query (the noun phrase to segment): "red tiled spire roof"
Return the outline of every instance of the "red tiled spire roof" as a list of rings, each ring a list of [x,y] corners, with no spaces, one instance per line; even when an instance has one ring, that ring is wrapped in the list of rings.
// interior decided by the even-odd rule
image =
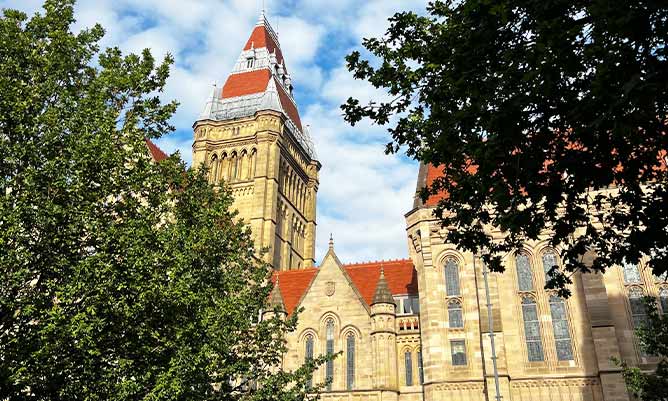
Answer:
[[[223,87],[222,94],[223,99],[264,92],[271,77],[270,71],[266,69],[262,69],[243,73],[230,75]]]
[[[275,52],[279,63],[283,63],[283,56],[279,45],[270,32],[266,23],[261,25],[257,25],[253,30],[243,50],[248,50],[258,48],[267,48],[271,54]]]
[[[269,110],[279,112],[285,118],[288,130],[311,159],[318,159],[308,131],[302,124],[297,106],[293,96],[292,76],[287,71],[277,36],[263,13],[257,23],[239,56],[232,72],[227,78],[222,88],[214,88],[198,121],[207,120],[219,121],[253,116],[256,112]]]

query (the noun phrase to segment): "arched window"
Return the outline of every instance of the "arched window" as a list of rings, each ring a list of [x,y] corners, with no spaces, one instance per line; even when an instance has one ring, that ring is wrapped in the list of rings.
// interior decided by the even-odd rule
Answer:
[[[662,288],[659,292],[659,296],[661,308],[664,315],[668,315],[668,288]]]
[[[450,328],[463,328],[463,317],[462,306],[459,301],[454,300],[448,303],[448,319]]]
[[[631,314],[632,322],[634,328],[638,328],[643,326],[646,324],[647,320],[645,305],[643,299],[644,295],[641,289],[636,287],[632,287],[629,291],[629,299]]]
[[[330,358],[326,363],[326,370],[327,390],[330,391],[332,390],[333,375],[333,361],[331,358],[334,353],[334,321],[330,318],[326,323],[326,353]]]
[[[640,272],[636,264],[628,263],[625,261],[622,266],[623,272],[624,281],[626,284],[639,283],[641,282]]]
[[[558,266],[557,255],[552,251],[547,251],[543,254],[542,259],[543,267],[545,275],[545,281],[548,282],[550,278],[549,272],[554,266]]]
[[[405,385],[408,386],[412,386],[413,384],[412,369],[412,354],[411,352],[407,350],[404,355],[405,363]]]
[[[309,334],[309,335],[306,336],[305,347],[305,362],[309,362],[313,360],[314,348],[314,341],[313,336]],[[307,383],[307,388],[311,388],[312,386],[312,381],[310,378]]]
[[[460,294],[459,276],[458,275],[459,271],[459,267],[457,261],[453,258],[448,258],[445,263],[444,274],[445,272],[446,290],[446,296],[459,296]]]
[[[420,385],[424,384],[423,362],[422,357],[421,350],[417,352],[418,364],[418,377],[419,383]]]
[[[550,306],[551,316],[555,340],[556,352],[558,360],[566,361],[573,360],[573,356],[572,343],[569,329],[569,325],[567,316],[566,307],[563,299],[556,296],[550,296]]]
[[[216,155],[215,154],[211,157],[210,168],[210,181],[212,184],[216,184],[218,180],[218,159]]]
[[[536,303],[534,299],[530,297],[522,297],[522,314],[523,314],[525,338],[527,348],[528,358],[529,361],[543,361],[544,359],[540,329],[540,325]]]
[[[354,388],[355,372],[355,337],[353,333],[348,333],[346,340],[346,386],[347,390],[351,390]]]
[[[236,153],[233,153],[231,163],[232,163],[230,177],[230,181],[234,181],[238,178],[239,162],[239,158]]]
[[[521,253],[517,255],[515,259],[517,272],[518,284],[519,291],[533,291],[534,288],[533,283],[531,267],[529,259],[526,254]]]

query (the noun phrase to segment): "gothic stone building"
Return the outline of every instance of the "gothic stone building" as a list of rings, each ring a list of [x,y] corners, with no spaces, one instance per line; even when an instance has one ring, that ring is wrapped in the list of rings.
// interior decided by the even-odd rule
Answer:
[[[489,316],[481,259],[444,242],[444,233],[432,215],[437,198],[415,203],[405,216],[409,259],[366,263],[343,263],[337,258],[333,245],[315,268],[316,199],[320,166],[306,126],[301,122],[289,73],[276,34],[262,15],[223,87],[214,89],[194,127],[193,161],[210,167],[211,182],[230,185],[241,217],[250,225],[257,247],[268,249],[266,259],[276,270],[277,285],[271,299],[289,314],[303,307],[298,330],[288,336],[290,348],[283,361],[283,369],[295,369],[308,357],[342,351],[341,355],[318,371],[314,381],[332,380],[322,399],[371,401],[496,400],[490,336],[494,337],[501,400],[510,401],[629,401],[619,370],[610,360],[613,356],[650,369],[656,361],[640,352],[632,328],[644,319],[640,297],[646,294],[658,297],[668,312],[668,286],[640,266],[629,265],[610,270],[604,275],[576,274],[570,299],[561,299],[544,290],[545,270],[558,263],[558,252],[542,241],[527,243],[522,253],[506,256],[506,273],[488,275],[492,320]],[[421,166],[417,186],[427,185],[439,172],[435,167]]]

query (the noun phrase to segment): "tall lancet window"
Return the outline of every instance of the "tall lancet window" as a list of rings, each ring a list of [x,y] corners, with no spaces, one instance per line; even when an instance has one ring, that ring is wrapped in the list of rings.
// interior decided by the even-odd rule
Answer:
[[[519,291],[533,291],[534,287],[533,285],[532,272],[530,262],[528,256],[522,253],[517,255],[515,260],[518,280]]]
[[[412,354],[411,352],[407,350],[404,355],[405,363],[405,385],[408,386],[412,386],[413,384],[412,360]]]
[[[353,333],[348,333],[346,340],[346,386],[347,390],[351,390],[354,388],[355,374],[355,337]]]
[[[664,315],[668,315],[668,288],[662,288],[659,292],[660,303],[661,305],[662,311]]]
[[[549,272],[554,266],[558,266],[557,258],[556,254],[552,251],[546,251],[542,257],[543,268],[545,275],[545,282],[547,283],[550,278]]]
[[[562,298],[555,296],[550,296],[550,304],[551,316],[555,340],[556,351],[558,360],[564,361],[573,360],[573,355],[572,344],[569,327],[565,302]]]
[[[304,358],[307,363],[313,360],[314,350],[314,341],[313,336],[309,334],[309,335],[306,336],[305,347],[305,358]],[[306,385],[308,389],[312,388],[312,381],[313,380],[309,379]]]
[[[629,299],[631,314],[632,322],[634,328],[638,328],[644,326],[647,322],[647,313],[643,299],[644,295],[642,290],[637,287],[633,287],[629,289]]]
[[[334,353],[334,322],[332,319],[328,319],[326,325],[326,354],[331,357]],[[326,379],[328,383],[327,386],[327,390],[330,391],[332,390],[333,375],[334,371],[333,360],[330,358],[326,363]]]
[[[446,293],[447,296],[460,296],[459,272],[458,262],[453,258],[448,258],[445,263],[445,269]]]
[[[537,306],[535,300],[531,297],[526,296],[522,300],[522,311],[524,323],[524,330],[526,346],[527,346],[528,360],[532,362],[544,360],[544,356],[540,328],[540,322],[538,316]]]
[[[637,265],[632,263],[628,263],[625,261],[622,266],[624,281],[627,284],[640,283],[641,281],[640,273]]]
[[[218,180],[218,159],[216,155],[215,154],[211,157],[210,168],[210,181],[212,184],[216,184]]]

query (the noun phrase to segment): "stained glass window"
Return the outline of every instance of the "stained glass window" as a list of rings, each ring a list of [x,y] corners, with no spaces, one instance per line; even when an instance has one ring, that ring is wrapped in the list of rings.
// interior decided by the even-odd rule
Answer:
[[[668,288],[662,288],[659,292],[659,296],[661,307],[663,314],[668,315]]]
[[[412,369],[412,354],[410,351],[406,351],[404,355],[405,359],[405,385],[408,386],[412,386],[413,384]]]
[[[451,357],[453,366],[463,366],[467,364],[466,352],[465,345],[465,340],[453,340],[450,342],[451,348]]]
[[[540,329],[540,324],[538,316],[537,306],[534,300],[529,297],[524,297],[522,300],[522,311],[524,323],[525,339],[527,347],[528,359],[530,361],[543,361],[544,359]]]
[[[313,336],[311,335],[307,335],[306,337],[305,348],[305,362],[309,362],[313,359],[314,349],[314,343]],[[307,381],[307,388],[311,388],[312,386],[312,380]]]
[[[347,365],[347,369],[346,373],[347,381],[347,389],[352,390],[354,386],[355,368],[355,337],[352,333],[348,334],[346,341],[347,343],[347,359],[346,357]]]
[[[550,296],[550,308],[557,355],[558,360],[564,361],[573,360],[573,356],[572,343],[570,334],[565,302],[562,298],[555,296]]]
[[[637,328],[645,325],[647,320],[645,305],[644,306],[643,297],[644,295],[641,289],[634,287],[629,290],[629,298],[633,327]]]
[[[624,262],[622,268],[623,270],[624,282],[628,284],[635,283],[640,283],[641,279],[639,270],[636,264]]]
[[[334,353],[334,323],[331,319],[326,322],[326,354],[331,357]],[[328,383],[327,386],[327,390],[331,391],[332,387],[333,375],[333,360],[330,358],[326,363],[326,379]]]
[[[447,258],[445,265],[446,296],[456,296],[460,295],[460,291],[459,278],[458,274],[459,269],[457,261],[453,258]]]
[[[456,301],[452,301],[448,303],[448,319],[450,328],[463,328],[463,317],[462,306],[460,302]]]
[[[526,254],[518,254],[516,257],[516,266],[518,281],[518,286],[520,291],[532,291],[534,287],[533,288],[533,283],[531,267],[529,259]]]
[[[424,382],[423,365],[423,364],[421,351],[418,351],[417,355],[418,361],[418,377],[419,383],[421,386]]]
[[[551,251],[548,251],[543,254],[542,258],[543,268],[545,275],[545,281],[548,282],[550,278],[549,272],[553,267],[554,266],[558,266],[557,259],[557,257],[555,253]]]

